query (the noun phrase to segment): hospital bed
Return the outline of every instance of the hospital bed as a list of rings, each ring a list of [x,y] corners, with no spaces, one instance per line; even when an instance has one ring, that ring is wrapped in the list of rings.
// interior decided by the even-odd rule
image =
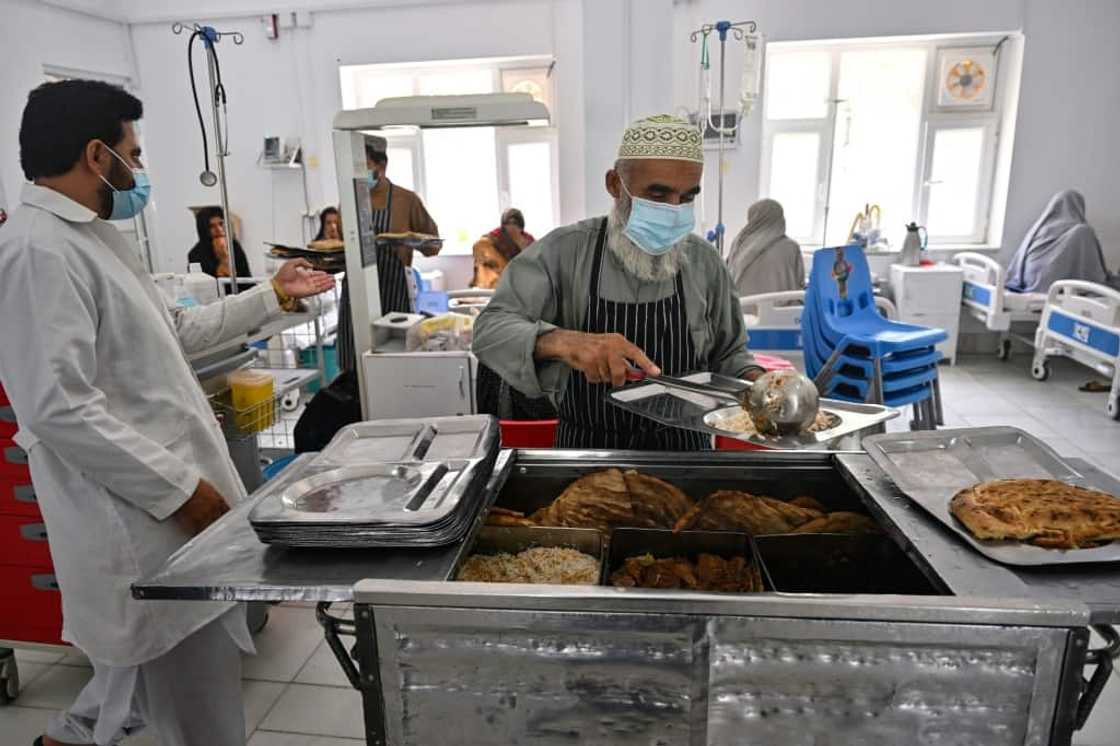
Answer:
[[[1058,356],[1069,358],[1112,380],[1107,403],[1107,411],[1110,417],[1120,420],[1120,291],[1098,284],[1077,280],[1056,281],[1050,288],[1034,342],[1036,346],[1031,375],[1042,382],[1050,376],[1048,358]]]
[[[745,296],[739,300],[748,334],[748,347],[753,352],[769,352],[793,359],[800,368],[804,368],[802,355],[801,318],[804,306],[805,290],[796,290]],[[897,320],[897,311],[892,301],[885,297],[875,295],[875,305],[886,319]]]
[[[1012,325],[1018,323],[1030,323],[1037,326],[1041,318],[1047,295],[1043,293],[1018,293],[1005,289],[1005,270],[995,259],[972,251],[955,254],[953,260],[963,271],[962,305],[965,311],[985,325],[987,329],[1000,333],[998,356],[1001,360],[1008,360],[1013,338],[1030,345],[1035,341],[1031,336],[1012,334]]]

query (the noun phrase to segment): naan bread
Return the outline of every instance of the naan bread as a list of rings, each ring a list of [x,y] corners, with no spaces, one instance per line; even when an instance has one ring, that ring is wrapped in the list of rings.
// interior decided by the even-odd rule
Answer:
[[[1040,547],[1074,549],[1093,545],[1120,538],[1120,500],[1104,492],[1086,489],[1055,480],[1023,479],[1008,479],[980,483],[957,493],[950,502],[950,512],[979,540],[1025,540]]]

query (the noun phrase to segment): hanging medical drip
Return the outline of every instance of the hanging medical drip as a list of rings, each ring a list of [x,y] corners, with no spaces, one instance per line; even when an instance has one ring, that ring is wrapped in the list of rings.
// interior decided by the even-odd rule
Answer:
[[[689,35],[692,42],[700,41],[700,61],[699,98],[696,120],[702,136],[709,136],[714,132],[718,140],[717,193],[717,224],[706,238],[714,243],[722,256],[725,228],[723,221],[723,191],[725,138],[735,135],[743,119],[750,114],[760,93],[761,81],[760,75],[763,40],[757,33],[757,24],[753,21],[735,23],[720,21],[714,24],[706,24]],[[728,127],[728,115],[725,103],[726,45],[729,33],[734,40],[744,42],[744,57],[737,112],[731,113],[731,125]],[[713,32],[717,33],[720,46],[718,117],[713,118],[713,105],[710,37]]]
[[[229,139],[227,97],[221,74],[216,45],[226,36],[230,37],[236,46],[245,43],[242,32],[220,32],[212,27],[192,23],[189,28],[181,23],[174,23],[171,29],[176,36],[187,30],[191,32],[188,42],[187,58],[191,92],[202,138],[204,168],[199,177],[201,183],[207,187],[220,186],[221,205],[227,228],[231,256],[233,257],[235,237],[228,204],[228,192],[224,161],[229,154],[228,143]],[[196,40],[200,41],[206,56],[209,86],[207,94],[212,110],[214,142],[214,150],[218,166],[217,175],[210,169],[210,149],[194,72],[193,55]],[[230,262],[230,289],[237,290],[236,260]]]

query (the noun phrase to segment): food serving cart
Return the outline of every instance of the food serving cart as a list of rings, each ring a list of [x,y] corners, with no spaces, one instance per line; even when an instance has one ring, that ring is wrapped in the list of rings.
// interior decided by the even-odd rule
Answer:
[[[330,646],[362,699],[369,744],[981,744],[1067,744],[1109,679],[1117,637],[1110,625],[1120,622],[1120,573],[1114,564],[1029,568],[1000,565],[982,556],[906,497],[867,454],[827,452],[719,452],[689,453],[506,450],[497,457],[471,534],[453,546],[402,550],[323,550],[263,545],[247,521],[252,507],[300,479],[314,459],[307,455],[178,552],[158,574],[134,586],[134,595],[143,599],[314,600]],[[738,489],[785,498],[809,493],[831,509],[863,510],[885,530],[857,551],[828,554],[812,547],[838,537],[788,537],[806,542],[768,555],[771,592],[739,595],[589,586],[549,586],[449,582],[480,532],[487,507],[496,503],[525,509],[548,502],[575,478],[614,465],[666,479],[696,498],[716,489]],[[1082,462],[1071,463],[1087,480],[1120,494],[1120,483]],[[330,605],[353,601],[353,619],[341,618]],[[1090,650],[1090,625],[1104,637],[1109,647]],[[339,635],[355,637],[350,649]]]

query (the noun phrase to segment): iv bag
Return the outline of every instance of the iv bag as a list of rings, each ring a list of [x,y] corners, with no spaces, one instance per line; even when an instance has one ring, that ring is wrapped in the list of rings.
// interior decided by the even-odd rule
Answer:
[[[761,35],[746,35],[745,40],[744,63],[740,94],[740,108],[742,117],[748,116],[760,92],[760,80],[763,39]]]

